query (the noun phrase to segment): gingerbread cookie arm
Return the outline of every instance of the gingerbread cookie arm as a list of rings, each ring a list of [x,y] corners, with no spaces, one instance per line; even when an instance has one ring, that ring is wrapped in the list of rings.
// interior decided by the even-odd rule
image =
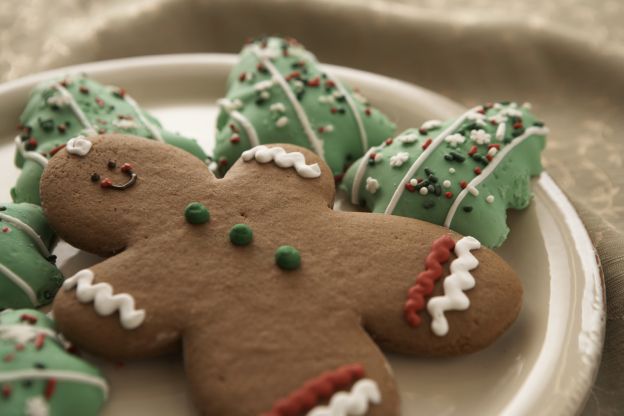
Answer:
[[[301,312],[284,303],[272,314],[252,315],[237,305],[230,304],[229,317],[247,317],[230,321],[217,321],[210,324],[202,323],[186,331],[184,342],[186,371],[194,398],[201,414],[238,416],[251,415],[271,416],[348,414],[398,416],[399,399],[389,368],[382,353],[360,326],[356,315],[335,310],[318,310],[294,322],[292,318]],[[346,409],[341,413],[329,413],[328,410]]]
[[[350,252],[367,252],[366,266],[358,267],[359,273],[354,273],[350,279],[336,279],[335,283],[354,303],[363,316],[363,324],[382,347],[395,351],[425,355],[453,355],[475,351],[492,343],[517,318],[522,302],[522,289],[519,279],[509,265],[491,250],[480,246],[477,240],[459,235],[435,225],[403,217],[336,212],[330,228],[340,227],[341,232],[337,237],[345,240],[337,244]]]
[[[147,307],[153,304],[154,298],[165,297],[160,291],[150,290],[157,286],[155,280],[166,280],[166,270],[159,274],[158,267],[146,277],[143,270],[155,261],[149,261],[134,249],[122,253],[88,269],[84,269],[66,279],[53,304],[54,315],[57,320],[60,331],[80,347],[108,358],[119,359],[154,356],[174,349],[180,335],[175,322],[162,308]]]

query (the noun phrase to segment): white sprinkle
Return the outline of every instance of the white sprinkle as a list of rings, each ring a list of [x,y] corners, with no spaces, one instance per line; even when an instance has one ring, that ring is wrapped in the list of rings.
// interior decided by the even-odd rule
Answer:
[[[410,184],[413,186],[416,186],[418,184],[418,180],[413,178],[413,179],[410,180]]]
[[[477,129],[479,130],[472,130],[470,133],[470,138],[475,142],[480,145],[486,144],[490,143],[491,135],[481,129]]]
[[[428,194],[428,190],[426,186],[425,188],[424,186],[420,188],[419,193],[422,195],[426,195]]]
[[[293,89],[295,92],[296,93],[303,91],[305,86],[303,82],[299,80],[295,80],[292,84],[293,84]]]
[[[276,126],[281,128],[287,125],[289,121],[287,117],[285,116],[283,116],[279,118],[275,123]]]
[[[264,90],[260,92],[259,96],[264,100],[268,100],[270,97],[270,93],[266,90]]]
[[[396,138],[397,141],[404,144],[408,143],[412,143],[418,140],[419,136],[417,134],[409,133],[400,136]]]
[[[444,188],[450,188],[451,186],[451,181],[449,180],[444,180],[442,184]]]
[[[507,117],[503,114],[499,113],[489,117],[489,121],[497,124],[504,123],[508,122],[507,121]]]
[[[72,99],[69,95],[65,96],[65,95],[58,94],[50,97],[46,100],[49,105],[60,107],[68,106]]]
[[[522,104],[522,108],[527,110],[531,110],[532,108],[532,106],[530,102],[525,102]]]
[[[479,191],[474,187],[473,186],[469,186],[468,188],[468,192],[472,194],[473,196],[477,196],[479,195]]]
[[[324,126],[324,132],[333,132],[334,130],[334,126],[331,124],[327,124],[329,125]]]
[[[490,204],[492,204],[494,202],[495,198],[493,195],[488,195],[486,198],[486,202]]]
[[[49,408],[47,403],[42,396],[36,396],[27,400],[26,403],[25,416],[49,416]]]
[[[454,174],[456,172],[455,168],[451,167],[450,169],[449,167],[449,172],[450,174]]]
[[[286,111],[286,108],[284,104],[280,102],[276,102],[270,106],[270,111],[275,112],[282,113]]]
[[[237,110],[243,107],[243,103],[240,99],[236,99],[232,100],[225,98],[223,98],[218,100],[218,105],[225,111],[229,113]]]
[[[427,120],[429,121],[425,121],[421,126],[420,129],[426,130],[430,130],[438,128],[442,125],[442,122],[439,120]]]
[[[512,117],[522,117],[522,111],[519,110],[515,108],[507,107],[508,108],[504,108],[501,112],[501,114]]]
[[[390,157],[390,165],[393,167],[399,167],[403,165],[409,158],[409,153],[405,152],[399,152]]]
[[[259,82],[254,85],[254,89],[257,91],[261,91],[264,90],[271,88],[274,84],[274,80],[272,79],[268,79],[270,80],[264,80]]]
[[[496,129],[495,137],[498,141],[502,141],[504,139],[506,128],[506,123],[504,122],[499,124],[498,123],[497,131]]]
[[[462,134],[456,133],[454,134],[449,135],[443,139],[453,147],[457,147],[458,144],[460,144],[464,143],[465,139],[465,138]]]
[[[121,129],[130,129],[137,128],[140,126],[133,120],[125,118],[124,118],[122,119],[117,119],[112,122],[113,125]]]
[[[331,95],[322,95],[318,97],[318,101],[321,103],[326,104],[331,104],[335,102],[335,100],[333,96]]]
[[[382,161],[380,160],[383,159],[383,154],[379,153],[375,153],[374,160],[376,162]]]
[[[496,147],[493,147],[488,150],[488,155],[493,157],[494,156],[497,154],[498,150]]]
[[[366,180],[366,189],[369,193],[374,194],[377,192],[380,187],[379,182],[375,179],[369,176]]]

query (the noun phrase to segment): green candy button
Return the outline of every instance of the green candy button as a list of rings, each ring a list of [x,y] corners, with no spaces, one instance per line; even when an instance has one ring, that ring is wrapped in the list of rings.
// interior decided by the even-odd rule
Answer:
[[[289,245],[285,245],[278,248],[275,253],[275,260],[277,265],[281,268],[287,270],[293,270],[299,268],[301,263],[301,257],[299,251],[295,248]]]
[[[229,234],[230,240],[234,245],[239,246],[245,246],[251,243],[253,238],[253,233],[251,229],[248,225],[244,224],[235,224],[230,230]]]
[[[186,221],[191,224],[204,224],[210,220],[210,214],[207,208],[202,204],[198,202],[190,202],[186,207],[184,213]]]

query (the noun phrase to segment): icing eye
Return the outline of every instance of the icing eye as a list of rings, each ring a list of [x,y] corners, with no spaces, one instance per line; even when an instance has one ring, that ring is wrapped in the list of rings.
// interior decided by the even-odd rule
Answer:
[[[110,169],[115,169],[117,165],[116,163],[117,162],[113,160],[109,160],[107,164],[107,167]]]
[[[98,182],[100,179],[100,175],[97,173],[93,173],[90,178],[92,182]]]

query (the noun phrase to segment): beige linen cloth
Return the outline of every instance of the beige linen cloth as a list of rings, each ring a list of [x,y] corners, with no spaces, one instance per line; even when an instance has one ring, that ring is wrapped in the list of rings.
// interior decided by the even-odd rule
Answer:
[[[573,201],[590,233],[602,263],[606,284],[608,315],[606,341],[601,369],[584,413],[590,415],[624,414],[624,193],[624,169],[624,25],[624,3],[617,0],[385,0],[262,0],[108,0],[1,0],[0,5],[0,82],[49,68],[90,61],[147,54],[193,52],[237,52],[246,36],[258,34],[286,34],[298,38],[325,62],[359,68],[410,81],[440,93],[467,105],[501,99],[532,102],[535,110],[552,129],[545,157],[547,169]]]

